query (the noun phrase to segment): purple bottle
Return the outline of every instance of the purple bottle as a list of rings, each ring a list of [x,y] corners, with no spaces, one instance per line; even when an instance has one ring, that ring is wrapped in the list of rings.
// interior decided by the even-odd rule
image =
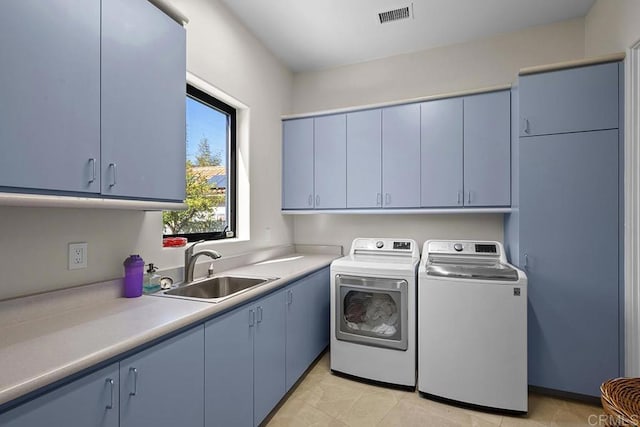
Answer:
[[[143,280],[144,260],[138,255],[130,255],[124,262],[125,274],[124,281],[123,296],[127,298],[141,297],[143,289]]]

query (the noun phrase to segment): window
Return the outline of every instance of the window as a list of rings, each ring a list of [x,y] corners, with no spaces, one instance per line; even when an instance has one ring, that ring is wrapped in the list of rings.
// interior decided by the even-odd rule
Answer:
[[[222,239],[236,236],[236,181],[235,177],[236,137],[236,111],[233,107],[194,87],[187,84],[186,109],[186,203],[188,207],[186,211],[163,212],[164,237],[186,237],[189,241]]]

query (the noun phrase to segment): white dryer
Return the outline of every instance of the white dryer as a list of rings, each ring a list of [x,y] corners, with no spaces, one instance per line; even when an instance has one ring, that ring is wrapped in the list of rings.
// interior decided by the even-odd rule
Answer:
[[[425,243],[419,269],[418,302],[418,389],[424,396],[440,398],[481,407],[519,413],[527,413],[527,279],[525,273],[506,262],[503,246],[498,242],[452,241],[430,240]]]
[[[416,242],[410,239],[370,238],[358,238],[353,241],[349,255],[334,261],[331,265],[331,371],[391,385],[415,389],[416,379],[416,304],[417,269],[420,255]]]

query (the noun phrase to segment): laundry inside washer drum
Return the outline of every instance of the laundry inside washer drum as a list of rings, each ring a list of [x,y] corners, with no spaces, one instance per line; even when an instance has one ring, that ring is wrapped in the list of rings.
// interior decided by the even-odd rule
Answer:
[[[395,334],[397,330],[399,316],[396,304],[388,294],[369,292],[351,291],[345,296],[344,313],[345,320],[348,328],[355,331],[362,331],[371,332],[383,336],[390,336]]]

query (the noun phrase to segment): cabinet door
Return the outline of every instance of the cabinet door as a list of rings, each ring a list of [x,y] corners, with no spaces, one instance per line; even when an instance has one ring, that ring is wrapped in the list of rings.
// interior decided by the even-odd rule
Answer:
[[[510,201],[511,160],[510,141],[510,91],[503,91],[464,97],[464,178],[465,206],[510,206]]]
[[[118,381],[118,365],[115,364],[88,375],[58,389],[42,396],[4,414],[0,415],[0,424],[4,427],[65,427],[72,426],[95,427],[118,427],[119,407],[118,400],[119,396]]]
[[[186,79],[185,29],[146,0],[102,0],[102,76],[101,81],[102,193],[108,195],[182,201],[185,197],[185,166],[186,158],[185,137]]]
[[[296,282],[288,288],[285,293],[287,305],[286,332],[286,385],[287,391],[291,388],[321,352],[326,348],[329,342],[330,316],[330,286],[329,267]]]
[[[256,319],[254,341],[254,425],[259,425],[285,394],[285,342],[286,334],[285,311],[285,301],[283,292],[279,291],[260,300],[256,305]]]
[[[123,360],[120,364],[120,427],[152,426],[157,427],[202,427],[204,423],[204,327],[200,326]]]
[[[382,110],[383,123],[382,128],[382,189],[385,208],[420,207],[420,104],[410,104],[386,108]]]
[[[529,309],[528,315],[529,384],[536,386],[594,396],[599,396],[599,386],[604,380],[619,376],[618,289],[618,130],[524,138],[520,139],[520,260],[528,276]]]
[[[2,58],[2,70],[0,74],[0,140],[3,144],[0,159],[0,186],[96,193],[100,192],[100,101],[100,1],[61,0],[47,3],[45,8],[40,0],[4,0],[0,17],[0,50]]]
[[[382,181],[381,168],[382,157],[381,128],[381,109],[347,113],[347,208],[369,208],[382,207],[382,200],[381,185]]]
[[[463,98],[454,98],[421,103],[421,207],[451,207],[462,206],[463,186]]]
[[[337,209],[346,207],[346,114],[318,117],[314,119],[314,167],[315,209]]]
[[[205,324],[205,423],[206,427],[221,426],[251,426],[253,422],[253,357],[253,333],[255,322],[255,309],[245,306],[228,313]]]
[[[618,62],[523,76],[519,78],[520,101],[520,136],[528,136],[594,130],[618,128]]]
[[[313,195],[314,191],[314,141],[313,118],[283,121],[283,209],[310,209],[314,207]]]

